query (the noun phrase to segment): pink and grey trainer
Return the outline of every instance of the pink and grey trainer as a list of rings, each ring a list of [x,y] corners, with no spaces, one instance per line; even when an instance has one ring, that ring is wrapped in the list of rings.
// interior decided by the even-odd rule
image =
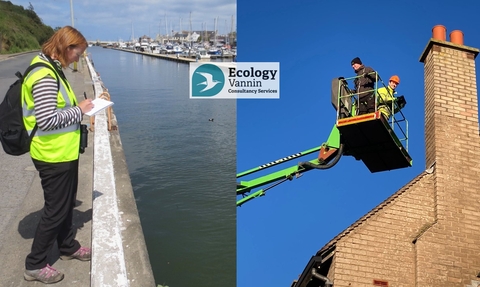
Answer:
[[[54,268],[47,264],[46,267],[40,269],[30,270],[25,270],[24,275],[24,279],[28,281],[39,281],[43,283],[48,284],[55,283],[60,281],[64,278],[64,274],[58,271]]]
[[[80,247],[76,252],[70,255],[62,255],[59,257],[63,260],[67,260],[76,259],[83,261],[87,261],[91,260],[91,249],[87,247]]]

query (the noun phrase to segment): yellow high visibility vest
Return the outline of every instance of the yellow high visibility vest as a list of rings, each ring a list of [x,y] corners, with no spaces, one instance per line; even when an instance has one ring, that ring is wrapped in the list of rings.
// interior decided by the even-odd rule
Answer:
[[[79,155],[80,137],[80,122],[63,128],[47,131],[37,130],[32,140],[30,151],[31,157],[37,160],[52,163],[56,163],[72,161],[78,159]],[[28,132],[31,133],[36,123],[32,90],[34,83],[49,75],[57,79],[56,73],[45,67],[39,67],[32,70],[26,77],[22,89],[23,121]],[[60,85],[57,97],[57,111],[65,110],[77,105],[76,97],[69,84],[60,77],[59,81]],[[32,60],[31,64],[42,61],[38,56]],[[49,65],[53,67],[49,62],[45,62]]]
[[[378,110],[382,112],[387,119],[390,117],[393,111],[393,106],[392,106],[394,99],[395,101],[395,96],[393,96],[397,93],[389,86],[385,87],[382,87],[377,90],[378,96]]]

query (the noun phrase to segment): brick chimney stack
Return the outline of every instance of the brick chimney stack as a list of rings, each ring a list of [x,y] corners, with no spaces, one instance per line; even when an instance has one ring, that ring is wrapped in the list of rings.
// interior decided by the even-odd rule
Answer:
[[[433,28],[433,37],[428,43],[419,60],[424,63],[425,105],[426,163],[427,168],[436,163],[447,167],[452,160],[463,161],[467,155],[471,155],[473,141],[478,142],[478,109],[475,64],[475,59],[479,52],[479,49],[463,46],[463,32],[456,30],[450,33],[451,42],[446,41],[446,27],[438,25]]]
[[[415,242],[417,286],[462,286],[476,276],[480,270],[480,188],[480,145],[475,60],[480,50],[463,45],[463,33],[458,30],[450,32],[450,41],[446,41],[446,27],[438,25],[433,28],[433,37],[429,41],[420,58],[424,65],[426,168],[434,167],[433,177],[434,222]]]

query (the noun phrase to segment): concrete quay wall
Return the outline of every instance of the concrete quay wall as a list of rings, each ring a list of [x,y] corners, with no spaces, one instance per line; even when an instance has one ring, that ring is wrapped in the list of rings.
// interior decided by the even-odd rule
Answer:
[[[135,200],[120,136],[118,129],[109,130],[107,109],[96,114],[94,118],[93,185],[92,241],[91,287],[122,286],[155,286],[153,275],[150,264],[147,250]],[[92,80],[95,97],[100,97],[104,91],[103,84],[87,55],[85,61]],[[116,126],[116,121],[113,112],[110,125]],[[114,97],[110,100],[115,101]]]

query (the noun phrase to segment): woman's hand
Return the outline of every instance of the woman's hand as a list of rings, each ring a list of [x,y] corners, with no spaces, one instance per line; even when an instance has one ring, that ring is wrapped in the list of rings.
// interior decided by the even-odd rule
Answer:
[[[91,111],[94,106],[93,102],[92,104],[92,99],[86,99],[78,104],[78,105],[81,109],[82,110],[82,114],[84,114],[90,111]]]

